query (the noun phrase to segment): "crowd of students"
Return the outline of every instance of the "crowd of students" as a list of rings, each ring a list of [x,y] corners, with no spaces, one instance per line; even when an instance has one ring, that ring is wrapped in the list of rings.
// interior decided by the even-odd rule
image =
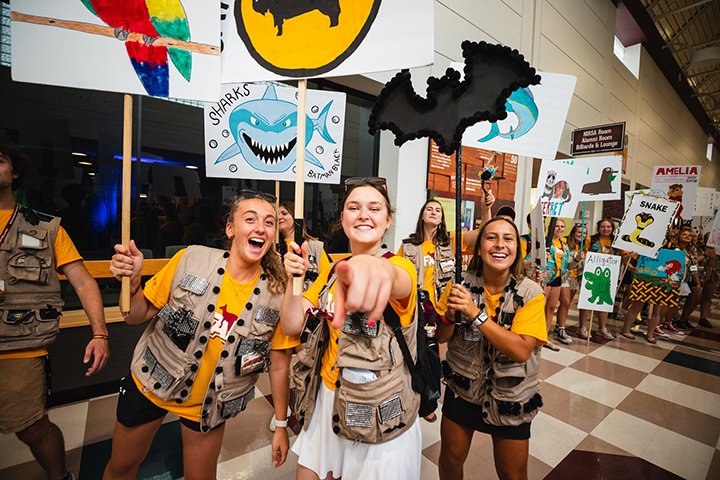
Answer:
[[[117,278],[129,277],[132,289],[129,323],[151,321],[135,350],[130,374],[123,380],[111,458],[103,478],[133,478],[166,412],[174,412],[181,418],[186,478],[213,478],[226,420],[241,412],[251,400],[258,374],[269,370],[274,407],[272,461],[277,467],[285,462],[289,445],[287,430],[288,415],[294,414],[303,428],[291,449],[298,455],[297,478],[419,478],[421,461],[420,398],[413,388],[412,373],[403,360],[403,347],[415,354],[423,327],[444,347],[443,375],[446,387],[442,404],[440,479],[461,478],[474,431],[492,436],[495,465],[499,478],[526,478],[531,423],[542,404],[538,371],[541,347],[559,348],[547,340],[554,315],[558,315],[553,337],[564,344],[573,342],[566,331],[569,307],[579,288],[585,256],[589,251],[620,254],[631,275],[634,256],[611,247],[616,226],[609,218],[598,221],[596,233],[583,238],[584,230],[574,225],[567,236],[561,219],[555,224],[544,270],[528,263],[529,242],[519,234],[512,209],[503,208],[491,219],[492,192],[481,203],[481,228],[463,233],[458,246],[472,257],[460,284],[454,283],[456,239],[447,229],[441,203],[429,199],[419,212],[416,228],[394,255],[382,241],[395,216],[383,178],[348,178],[338,220],[349,241],[350,257],[331,264],[321,243],[304,230],[296,242],[291,204],[282,203],[277,213],[271,195],[242,191],[233,204],[226,223],[227,249],[192,246],[177,253],[142,289],[140,277],[144,257],[134,243],[116,246],[110,269]],[[718,281],[718,261],[713,249],[703,249],[684,227],[667,242],[669,247],[683,249],[688,254],[687,299],[680,319],[675,308],[657,308],[648,324],[648,342],[668,330],[685,328],[692,309],[701,304],[703,325]],[[622,336],[633,338],[630,328],[643,303],[633,300],[631,288]],[[590,335],[590,311],[580,311],[579,337]],[[607,314],[596,312],[600,337],[614,339],[607,326]],[[430,324],[418,325],[418,307],[432,311]],[[303,294],[293,292],[293,278],[301,278]],[[436,414],[423,412],[426,421],[436,421]],[[292,350],[297,350],[297,362],[290,368]],[[276,248],[275,237],[278,229],[282,240]]]
[[[669,334],[680,334],[697,327],[690,324],[690,316],[697,307],[701,307],[699,325],[705,328],[713,328],[708,319],[712,299],[717,289],[720,263],[715,248],[705,246],[708,235],[701,237],[688,225],[668,229],[663,248],[685,251],[686,259],[679,291],[662,300],[663,304],[654,304],[661,299],[648,298],[640,292],[640,285],[632,281],[636,268],[638,254],[620,250],[612,246],[615,238],[616,224],[611,218],[604,218],[597,222],[595,233],[583,238],[583,226],[575,224],[567,236],[563,236],[565,225],[563,220],[557,219],[552,244],[548,246],[548,259],[545,271],[546,317],[548,330],[556,314],[554,338],[562,343],[569,344],[573,342],[566,330],[568,309],[580,286],[587,251],[621,256],[622,277],[618,291],[621,300],[612,313],[580,309],[576,336],[585,340],[593,331],[588,319],[598,319],[598,336],[611,341],[618,335],[631,340],[635,338],[632,329],[642,322],[641,312],[646,308],[651,309],[646,322],[646,338],[649,343],[656,343],[658,338],[669,338]],[[613,334],[608,327],[608,315],[624,321],[622,328]],[[545,346],[553,350],[558,348],[549,342]]]

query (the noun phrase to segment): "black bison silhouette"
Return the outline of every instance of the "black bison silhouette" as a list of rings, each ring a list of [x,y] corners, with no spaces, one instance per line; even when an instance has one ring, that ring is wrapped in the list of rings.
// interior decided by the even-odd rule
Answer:
[[[285,20],[316,10],[329,17],[330,21],[330,28],[338,25],[340,10],[339,0],[253,0],[253,9],[260,14],[270,13],[273,17],[274,23],[277,28],[277,36],[281,36],[283,32],[283,24]]]

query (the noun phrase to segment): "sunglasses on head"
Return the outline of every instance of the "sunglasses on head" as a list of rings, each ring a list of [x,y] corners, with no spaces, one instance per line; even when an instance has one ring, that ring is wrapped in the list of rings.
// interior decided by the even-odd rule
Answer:
[[[346,179],[344,183],[346,190],[349,188],[361,185],[370,185],[378,187],[382,187],[383,189],[387,190],[387,183],[385,178],[381,177],[353,177]]]
[[[240,193],[236,196],[241,199],[251,199],[256,198],[265,200],[272,204],[276,203],[277,199],[275,195],[263,192],[256,191],[248,189],[244,189],[239,192]]]

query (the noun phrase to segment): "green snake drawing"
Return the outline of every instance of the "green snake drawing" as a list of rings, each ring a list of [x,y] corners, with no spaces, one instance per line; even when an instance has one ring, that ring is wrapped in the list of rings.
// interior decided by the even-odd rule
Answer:
[[[644,229],[654,222],[653,216],[649,213],[645,212],[640,212],[635,217],[637,228],[629,234],[626,234],[621,237],[624,241],[651,248],[655,247],[655,242],[649,240],[644,238],[640,237]]]
[[[613,305],[613,299],[610,294],[611,290],[611,272],[610,268],[604,268],[599,266],[595,268],[595,272],[583,272],[586,280],[585,286],[591,293],[588,302],[597,304],[598,305],[604,304]]]

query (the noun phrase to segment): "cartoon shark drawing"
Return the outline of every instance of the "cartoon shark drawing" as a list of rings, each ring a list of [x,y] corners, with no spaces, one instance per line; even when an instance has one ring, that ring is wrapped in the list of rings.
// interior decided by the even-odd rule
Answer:
[[[285,172],[293,165],[296,159],[297,125],[297,105],[285,100],[278,100],[275,86],[268,86],[261,99],[251,100],[238,105],[231,113],[228,120],[229,128],[235,142],[218,157],[214,164],[221,163],[240,154],[250,166],[259,171],[272,173]],[[315,120],[306,115],[306,125],[311,128],[306,128],[305,145],[309,144],[313,134],[317,131],[324,140],[330,143],[336,143],[331,137],[326,124],[329,111],[333,102],[331,100],[322,110]],[[306,160],[316,167],[325,170],[322,164],[310,151],[306,150]]]
[[[518,117],[518,124],[516,128],[512,128],[506,133],[501,133],[497,123],[492,123],[490,132],[484,137],[478,140],[480,142],[486,142],[496,137],[512,140],[521,137],[530,131],[536,123],[538,118],[538,108],[533,95],[529,88],[520,88],[512,93],[506,102],[506,109],[508,113],[512,112]]]

